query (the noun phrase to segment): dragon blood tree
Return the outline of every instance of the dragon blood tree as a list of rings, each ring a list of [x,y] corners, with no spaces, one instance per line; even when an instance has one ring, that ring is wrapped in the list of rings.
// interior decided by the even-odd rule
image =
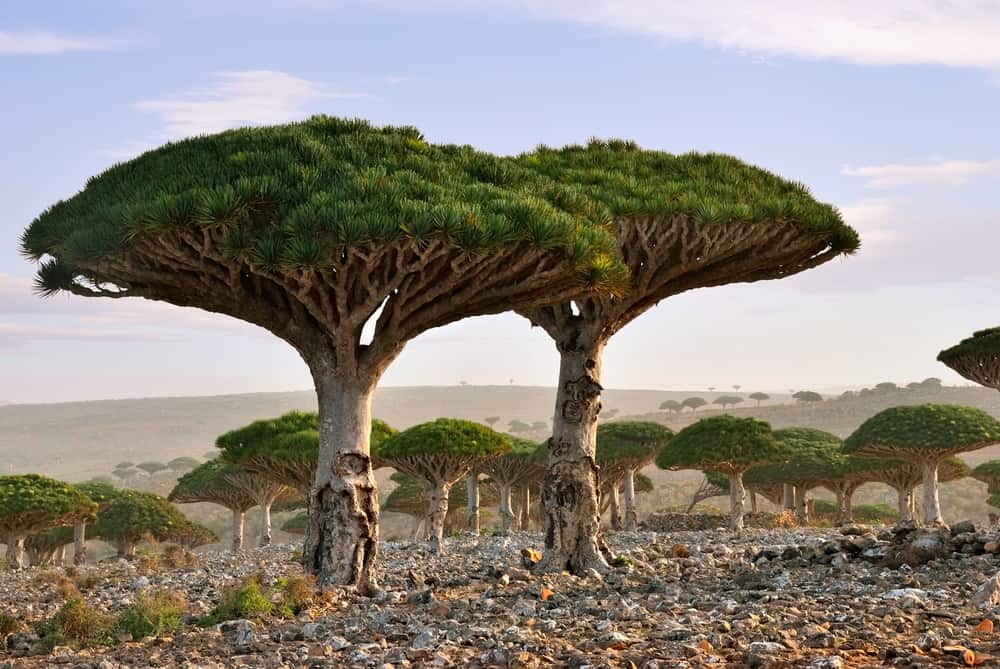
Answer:
[[[428,505],[428,492],[425,486],[412,477],[401,472],[394,472],[390,479],[397,484],[382,504],[382,511],[410,515],[414,520],[414,530],[412,536],[415,541],[426,541],[428,536],[427,530],[429,526]],[[458,527],[460,523],[460,516],[467,503],[467,479],[457,481],[449,491],[448,513],[445,518],[445,532]],[[481,489],[483,493],[481,500],[483,504],[499,504],[497,488],[491,480],[483,481]]]
[[[296,489],[304,496],[308,496],[314,480],[319,456],[319,419],[315,412],[290,411],[277,418],[254,421],[248,425],[228,432],[216,438],[216,446],[222,451],[221,456],[225,461],[238,465],[243,469]],[[375,455],[379,445],[397,431],[378,419],[371,419],[369,442],[373,469],[381,466]]]
[[[506,536],[515,520],[515,516],[512,506],[512,492],[516,487],[525,490],[534,482],[540,479],[544,473],[544,461],[538,458],[538,443],[524,439],[510,438],[511,449],[507,452],[487,458],[479,465],[479,469],[488,475],[499,488],[499,513],[501,524],[501,533]]]
[[[868,419],[844,441],[844,452],[861,457],[871,457],[895,460],[920,466],[923,476],[923,508],[925,525],[939,525],[943,523],[938,496],[938,466],[948,456],[985,447],[1000,441],[1000,422],[979,409],[952,405],[926,404],[888,408]]]
[[[828,480],[833,470],[842,463],[841,440],[833,434],[810,428],[789,428],[774,431],[773,436],[788,449],[787,460],[755,466],[745,473],[743,479],[747,486],[773,486],[791,484],[796,490],[795,514],[798,523],[804,524],[808,521],[806,499],[808,490],[818,487]]]
[[[987,484],[987,504],[994,507],[1000,506],[997,502],[1000,501],[1000,460],[989,460],[978,465],[970,471],[970,475],[977,480]]]
[[[232,481],[230,477],[240,477],[249,479],[255,475],[244,472],[238,467],[217,459],[206,462],[181,477],[167,497],[169,501],[179,503],[209,503],[216,504],[230,510],[232,517],[232,551],[238,551],[243,547],[244,537],[245,515],[247,510],[257,505],[257,498],[251,491]],[[283,486],[258,476],[260,488],[268,490],[273,499],[288,489]]]
[[[24,555],[25,540],[28,536],[51,528],[74,524],[85,519],[92,519],[97,511],[97,505],[82,492],[72,485],[50,478],[34,474],[0,476],[0,538],[7,546],[6,558],[9,569],[20,569],[25,566]]]
[[[363,121],[318,116],[301,123],[239,129],[168,144],[91,178],[83,191],[43,212],[22,235],[22,251],[40,264],[36,286],[43,295],[63,291],[89,297],[141,297],[226,314],[264,328],[293,346],[311,371],[319,407],[319,463],[311,492],[311,525],[302,559],[321,587],[340,584],[370,592],[377,588],[371,571],[378,543],[378,498],[370,460],[371,397],[378,380],[410,339],[428,330],[468,317],[564,300],[620,285],[622,269],[605,216],[590,217],[553,195],[544,182],[509,159],[475,151],[472,147],[428,144],[414,128],[374,127]]]
[[[380,456],[388,465],[418,480],[427,492],[429,507],[431,551],[435,553],[442,553],[444,522],[448,512],[449,494],[453,484],[489,457],[507,452],[511,449],[510,438],[481,424],[464,420],[440,418],[434,421],[417,425],[399,433],[383,443],[380,449]]]
[[[897,494],[897,506],[900,521],[917,521],[914,489],[923,482],[924,475],[923,468],[918,462],[884,461],[881,466],[870,473],[872,481],[882,483],[894,489]],[[956,456],[951,456],[939,461],[937,479],[939,483],[951,482],[968,477],[971,472],[967,464]]]
[[[836,499],[836,512],[835,521],[838,526],[854,522],[853,505],[853,494],[865,483],[880,482],[885,472],[902,464],[895,461],[854,457],[842,454],[841,459],[830,467],[827,477],[821,481],[820,485],[835,495]]]
[[[284,522],[281,527],[281,531],[291,534],[298,535],[304,535],[309,522],[309,516],[307,511],[302,511],[291,517]]]
[[[199,523],[190,520],[185,517],[184,522],[180,522],[170,530],[169,540],[189,550],[201,546],[217,542],[219,538],[212,530]]]
[[[53,527],[27,536],[24,543],[24,547],[29,565],[42,567],[50,565],[60,567],[64,565],[65,557],[65,549],[67,545],[73,542],[73,528],[68,526]]]
[[[109,505],[119,491],[113,485],[99,481],[90,481],[74,485],[89,498],[96,504],[98,513]],[[87,558],[86,535],[86,525],[87,519],[82,519],[74,525],[73,534],[74,551],[73,564],[78,565],[86,563]]]
[[[599,538],[598,471],[595,461],[597,419],[600,409],[602,352],[613,335],[661,300],[695,288],[787,277],[856,250],[860,240],[832,206],[816,202],[805,187],[722,154],[673,154],[639,149],[634,143],[622,141],[594,141],[587,145],[553,149],[544,147],[518,157],[516,161],[553,183],[550,195],[590,217],[610,221],[615,229],[619,252],[628,268],[627,290],[621,295],[597,293],[575,300],[551,300],[546,306],[515,310],[548,333],[560,354],[560,368],[546,482],[541,490],[546,519],[546,552],[538,570],[582,572],[589,568],[606,569],[606,550]]]
[[[731,528],[735,533],[743,529],[743,523],[745,490],[743,483],[743,474],[753,466],[785,460],[789,454],[789,448],[775,438],[768,423],[754,418],[739,418],[723,415],[700,420],[677,433],[656,457],[656,465],[663,469],[688,469],[713,470],[726,475],[729,485],[731,512]]]
[[[706,500],[714,497],[725,496],[729,495],[728,479],[722,474],[713,470],[703,471],[704,477],[692,497],[692,501],[686,509],[686,513],[690,514],[699,503]],[[755,508],[755,500],[751,492],[751,503]]]
[[[192,522],[165,498],[155,494],[131,490],[122,490],[98,515],[92,529],[92,536],[115,546],[118,557],[133,557],[139,542],[148,538],[160,542],[176,541],[180,543],[184,535],[191,530]]]
[[[600,468],[599,489],[601,499],[608,499],[610,503],[612,524],[614,530],[622,527],[619,500],[619,488],[623,488],[624,530],[635,530],[638,525],[635,500],[635,473],[652,462],[657,454],[674,434],[670,429],[653,422],[628,421],[602,424],[597,428],[595,460]]]
[[[1000,390],[1000,327],[978,331],[958,344],[939,353],[938,360],[965,378],[987,387]]]

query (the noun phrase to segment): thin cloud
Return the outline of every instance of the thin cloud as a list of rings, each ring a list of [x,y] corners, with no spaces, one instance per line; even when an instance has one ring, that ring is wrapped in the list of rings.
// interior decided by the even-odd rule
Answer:
[[[216,85],[178,96],[137,102],[134,107],[141,111],[157,114],[164,124],[164,138],[177,139],[194,135],[217,132],[238,126],[279,123],[303,118],[321,100],[364,97],[361,93],[334,91],[324,84],[300,78],[284,72],[265,70],[249,70],[218,73]]]
[[[138,330],[126,330],[71,328],[65,329],[53,327],[42,327],[17,324],[0,324],[0,345],[22,344],[33,341],[62,340],[81,341],[151,342],[168,342],[179,341],[179,338],[161,333]]]
[[[23,55],[57,54],[70,52],[93,51],[107,50],[110,46],[106,43],[96,40],[42,32],[17,33],[0,31],[0,54]]]
[[[826,60],[871,65],[902,65],[925,64],[989,69],[1000,68],[1000,4],[975,0],[881,0],[875,3],[868,0],[772,0],[761,2],[650,0],[438,0],[434,4],[441,6],[523,12],[541,18],[596,25],[655,36],[673,41],[692,42],[766,56],[783,56],[813,60]],[[384,4],[408,8],[413,6],[399,0],[383,0]]]
[[[1000,160],[972,161],[951,160],[933,163],[915,164],[890,164],[856,167],[845,167],[840,172],[845,175],[867,178],[866,187],[880,189],[916,185],[963,185],[979,177],[1000,176]]]

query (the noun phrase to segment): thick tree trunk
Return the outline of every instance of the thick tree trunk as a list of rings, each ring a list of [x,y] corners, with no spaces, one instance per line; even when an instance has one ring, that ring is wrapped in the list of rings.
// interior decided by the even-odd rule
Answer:
[[[728,474],[730,487],[731,521],[730,528],[733,532],[738,533],[743,529],[744,502],[745,492],[742,480],[742,472]]]
[[[617,484],[610,489],[609,499],[610,514],[610,523],[612,530],[618,531],[622,529],[622,519],[620,499],[620,493]]]
[[[902,487],[896,488],[897,498],[897,508],[900,522],[907,522],[913,520],[911,508],[912,489],[908,489]]]
[[[78,566],[86,563],[87,559],[86,534],[86,523],[81,522],[74,525],[74,549],[73,564]]]
[[[568,570],[576,575],[593,568],[601,572],[609,569],[605,553],[609,553],[600,537],[600,518],[598,494],[598,468],[595,461],[597,416],[600,410],[600,373],[603,341],[586,346],[574,341],[566,345],[556,342],[560,352],[560,372],[553,423],[553,434],[548,443],[549,455],[541,499],[545,523],[545,553],[537,568],[539,572]]]
[[[913,520],[919,524],[919,518],[916,498],[915,489],[911,489],[908,494],[909,494],[909,500],[910,516]]]
[[[238,552],[243,548],[245,520],[245,512],[237,510],[232,510],[232,552]]]
[[[624,528],[626,531],[635,531],[638,525],[635,495],[634,480],[635,471],[629,468],[623,483]]]
[[[850,523],[854,522],[853,513],[853,495],[857,488],[856,486],[850,486],[845,491],[845,510],[844,523]]]
[[[927,461],[923,463],[923,511],[925,524],[931,526],[943,524],[943,518],[941,514],[938,493],[938,462],[934,460],[932,461]]]
[[[314,365],[312,369],[319,405],[319,456],[316,477],[310,496],[310,524],[303,556],[304,570],[315,575],[320,588],[338,585],[356,588],[364,594],[372,594],[378,590],[373,568],[377,553],[379,508],[377,490],[370,459],[371,398],[376,378],[363,382],[356,379],[345,380],[334,376],[332,365]]]
[[[500,486],[500,495],[499,512],[501,523],[501,534],[505,536],[509,533],[512,524],[514,520],[514,516],[511,497],[512,487],[509,483],[502,483]]]
[[[795,492],[794,487],[790,484],[784,484],[782,491],[782,506],[784,510],[790,510],[794,509],[794,500]]]
[[[263,501],[259,504],[261,512],[261,524],[259,542],[259,546],[269,546],[272,542],[271,501]]]
[[[836,507],[835,524],[837,526],[841,526],[846,523],[845,519],[846,504],[844,488],[838,487],[835,492],[835,503]]]
[[[749,498],[751,507],[751,514],[757,514],[758,510],[757,497],[756,492],[751,490],[749,494]]]
[[[66,551],[66,546],[62,545],[57,548],[54,555],[53,562],[55,566],[60,567],[64,566]]]
[[[429,498],[430,538],[430,546],[432,554],[441,554],[443,550],[443,538],[445,522],[448,512],[449,494],[452,484],[448,482],[437,481],[430,491]]]
[[[522,531],[527,531],[530,529],[531,515],[531,496],[530,485],[525,485],[520,489],[521,497],[520,512],[518,524],[518,529]]]
[[[12,535],[5,538],[7,544],[6,557],[7,565],[9,569],[21,569],[25,568],[25,550],[24,546],[26,535]]]
[[[476,537],[480,534],[480,509],[479,472],[473,469],[467,477],[467,530]]]
[[[795,506],[795,514],[796,522],[800,525],[806,525],[808,521],[808,516],[806,502],[806,490],[799,486],[795,486],[794,490]]]

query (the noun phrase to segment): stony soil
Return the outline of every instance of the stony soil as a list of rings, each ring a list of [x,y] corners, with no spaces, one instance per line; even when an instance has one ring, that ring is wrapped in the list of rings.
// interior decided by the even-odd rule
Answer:
[[[749,530],[736,539],[723,530],[619,533],[607,536],[618,565],[608,574],[533,576],[526,568],[522,549],[541,547],[539,534],[449,539],[446,556],[432,557],[421,544],[384,543],[379,578],[385,592],[372,599],[337,592],[294,619],[238,620],[202,629],[190,624],[174,637],[121,642],[114,647],[79,650],[58,647],[51,655],[34,655],[38,648],[29,633],[8,636],[8,653],[0,653],[0,669],[24,669],[56,666],[96,669],[139,667],[235,668],[240,667],[672,667],[877,667],[1000,666],[1000,634],[974,629],[985,619],[995,621],[993,608],[979,609],[971,603],[978,587],[1000,568],[997,535],[960,526],[953,532],[918,533],[911,528],[872,530],[858,526],[844,530],[820,529]],[[276,546],[240,554],[203,553],[198,567],[137,575],[135,564],[122,561],[85,567],[80,572],[99,576],[101,582],[83,593],[88,601],[107,611],[121,610],[142,588],[179,590],[187,596],[192,621],[213,608],[223,587],[256,573],[266,581],[299,573],[292,546]],[[60,597],[31,570],[0,575],[0,611],[28,622],[49,616],[60,606]]]

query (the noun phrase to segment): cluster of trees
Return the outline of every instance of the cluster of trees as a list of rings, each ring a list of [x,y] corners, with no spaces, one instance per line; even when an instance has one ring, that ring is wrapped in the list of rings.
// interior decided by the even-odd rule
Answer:
[[[81,192],[41,213],[22,235],[22,252],[39,262],[37,289],[44,294],[66,291],[87,297],[143,297],[226,314],[261,326],[292,345],[310,368],[319,404],[319,461],[309,493],[310,524],[303,559],[321,587],[338,584],[372,591],[378,539],[378,508],[371,449],[371,397],[378,380],[409,340],[426,331],[470,316],[515,311],[550,335],[561,359],[558,388],[541,501],[547,529],[542,571],[607,569],[607,552],[600,539],[596,425],[601,406],[601,353],[612,336],[663,299],[696,288],[787,277],[856,250],[860,240],[832,206],[815,201],[805,187],[721,154],[670,155],[616,139],[501,158],[466,147],[430,145],[414,128],[375,128],[363,122],[320,116],[301,123],[241,129],[169,144],[91,178]]]
[[[942,524],[937,483],[968,477],[970,469],[955,455],[1000,442],[1000,422],[977,408],[931,404],[889,408],[868,419],[844,441],[829,433],[808,428],[794,428],[772,431],[768,423],[756,419],[722,416],[705,419],[681,431],[660,454],[656,463],[663,468],[694,468],[706,471],[706,480],[696,493],[695,502],[713,495],[730,493],[733,530],[740,530],[743,520],[743,500],[748,489],[753,509],[757,493],[787,508],[794,508],[799,522],[806,522],[806,493],[813,488],[825,488],[837,496],[837,522],[852,521],[852,496],[859,486],[873,481],[886,484],[896,489],[900,519],[915,520],[914,488],[923,485],[923,523]]]
[[[86,542],[88,537],[99,539],[114,546],[118,555],[124,557],[134,556],[137,545],[142,541],[174,542],[189,548],[216,541],[216,537],[210,530],[190,520],[166,499],[151,493],[117,489],[103,482],[88,482],[74,485],[39,475],[30,474],[0,477],[0,540],[7,545],[6,560],[10,568],[18,569],[26,566],[26,552],[33,564],[63,563],[66,545],[73,543],[75,547],[73,560],[76,565],[86,561]]]

